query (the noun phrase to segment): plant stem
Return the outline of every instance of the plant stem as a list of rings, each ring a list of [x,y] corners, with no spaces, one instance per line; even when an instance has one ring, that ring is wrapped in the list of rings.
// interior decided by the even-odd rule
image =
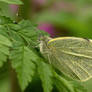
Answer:
[[[11,92],[22,92],[19,86],[18,82],[17,75],[14,69],[11,68],[11,85],[12,83],[11,88]]]
[[[19,6],[17,14],[17,20],[16,18],[17,22],[18,22],[24,19],[30,19],[30,14],[31,8],[30,10],[31,6],[30,8],[31,4],[30,0],[23,0],[21,1],[25,4]]]
[[[11,63],[12,62],[8,62],[9,68],[10,74],[9,72],[10,76],[11,84],[11,90],[10,88],[11,92],[22,92],[19,86],[18,82],[17,75],[14,69],[12,68]]]

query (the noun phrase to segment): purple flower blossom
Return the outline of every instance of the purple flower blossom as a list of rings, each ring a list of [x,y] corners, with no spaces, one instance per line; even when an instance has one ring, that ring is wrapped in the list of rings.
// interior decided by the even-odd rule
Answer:
[[[11,11],[14,13],[17,11],[18,7],[17,5],[10,5]]]
[[[56,34],[54,32],[55,30],[52,24],[44,23],[40,23],[38,27],[40,30],[45,30],[43,31],[48,32],[52,37]]]

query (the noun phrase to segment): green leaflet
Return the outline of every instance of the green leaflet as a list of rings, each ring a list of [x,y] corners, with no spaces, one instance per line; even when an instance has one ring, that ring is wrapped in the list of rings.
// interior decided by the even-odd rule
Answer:
[[[9,28],[9,30],[15,31],[14,32],[11,32],[9,31],[12,37],[12,33],[16,32],[16,35],[17,37],[16,37],[17,40],[19,40],[21,38],[24,40],[25,43],[30,46],[34,47],[37,46],[40,43],[38,42],[39,37],[42,33],[43,35],[48,35],[47,33],[44,32],[44,31],[40,31],[40,30],[38,30],[33,26],[32,23],[29,21],[28,20],[22,20],[22,21],[20,21],[18,24],[8,24],[8,28]],[[14,36],[15,34],[13,36],[15,38]],[[19,36],[19,37],[18,37]],[[19,39],[18,38],[19,38]]]
[[[76,81],[72,81],[71,79],[71,81],[66,79],[66,78],[63,77],[65,76],[61,76],[55,72],[54,73],[54,84],[58,90],[60,92],[87,92],[87,90],[85,90],[81,83]]]
[[[12,23],[13,23],[11,19],[9,17],[1,16],[0,17],[0,28],[1,26],[2,25]]]
[[[51,92],[53,88],[53,79],[52,81],[53,75],[52,70],[50,66],[47,64],[43,62],[39,62],[38,68],[38,72],[41,80],[42,81],[43,91],[46,92]]]
[[[18,31],[18,35],[19,33],[21,37],[22,36],[26,41],[27,43],[28,41],[29,45],[36,46],[38,45],[38,40],[40,35],[48,35],[46,32],[38,30],[39,29],[35,29],[37,28],[33,26],[31,22],[27,20],[24,20],[20,22],[19,25],[20,27],[21,25],[21,30]]]
[[[66,80],[62,77],[60,76],[56,73],[55,74],[55,80],[54,81],[56,86],[59,91],[59,92],[63,92],[61,91],[66,92],[75,92],[74,89],[75,88],[71,85],[73,84],[71,84]]]
[[[5,37],[1,35],[0,36],[0,67],[4,66],[3,65],[3,63],[7,61],[7,56],[9,56],[9,49],[11,48],[8,48],[12,46],[12,45],[10,41]]]
[[[0,44],[7,46],[11,46],[12,45],[10,41],[5,37],[1,35],[0,36]]]
[[[11,58],[10,56],[12,63],[12,67],[16,70],[18,79],[19,81],[20,86],[22,90],[26,90],[25,89],[32,80],[32,76],[34,75],[35,69],[35,64],[33,62],[32,56],[33,58],[31,50],[27,47],[23,45],[20,45],[16,46],[18,45],[14,46],[15,47],[11,49],[13,49],[11,53]]]

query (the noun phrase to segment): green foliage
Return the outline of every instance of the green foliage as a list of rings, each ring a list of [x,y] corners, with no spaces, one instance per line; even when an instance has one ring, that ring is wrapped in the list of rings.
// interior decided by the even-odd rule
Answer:
[[[29,82],[31,82],[32,78],[34,74],[35,68],[35,63],[34,65],[33,61],[32,57],[34,57],[30,54],[34,53],[27,47],[22,44],[21,45],[17,43],[15,43],[12,49],[13,49],[11,53],[11,55],[12,67],[16,70],[19,82],[20,85],[22,90],[23,90],[27,87]]]
[[[10,81],[9,70],[9,66],[7,62],[6,64],[3,64],[5,65],[1,68],[0,69],[0,92],[10,92]]]
[[[19,5],[23,4],[21,0],[0,0],[0,16],[5,16],[9,17],[13,19],[15,17],[11,16],[13,15],[11,12],[10,8],[10,4],[14,4]]]
[[[76,82],[71,80],[67,81],[69,79],[65,80],[67,79],[63,77],[54,72],[54,77],[55,75],[54,79],[55,77],[54,82],[59,92],[83,92],[81,91],[85,92],[87,91],[81,86],[81,83]],[[80,84],[80,85],[79,85],[79,84]]]
[[[32,25],[30,21],[24,20],[16,24],[12,23],[14,22],[8,18],[4,17],[0,17],[0,47],[1,45],[0,52],[0,63],[1,61],[0,65],[3,66],[2,62],[8,62],[8,64],[11,68],[9,71],[10,72],[12,68],[15,70],[17,78],[18,78],[18,82],[21,89],[23,91],[29,86],[32,81],[33,77],[38,75],[40,79],[42,82],[43,91],[46,92],[50,92],[52,91],[54,86],[58,89],[58,92],[86,92],[82,89],[79,89],[79,88],[81,85],[72,80],[71,81],[65,78],[56,72],[54,68],[53,68],[48,64],[47,64],[45,59],[44,58],[41,54],[39,49],[39,45],[38,38],[39,40],[39,35],[43,34],[43,36],[45,35],[47,36],[48,34],[42,31],[36,29],[35,26]],[[2,74],[2,73],[0,74],[1,76]],[[3,82],[2,83],[3,85]]]
[[[75,92],[73,87],[72,87],[72,84],[71,84],[63,78],[57,74],[55,74],[55,77],[56,79],[55,79],[55,83],[58,90],[61,92],[63,91],[63,92],[68,92],[69,91],[69,92]],[[59,84],[57,85],[57,84]],[[61,85],[62,85],[62,86]],[[61,87],[60,87],[61,86]],[[67,90],[66,89],[67,89]]]
[[[10,92],[11,85],[15,87],[15,89],[17,85],[11,84],[12,78],[12,77],[16,76],[18,80],[15,79],[14,81],[18,81],[19,85],[21,89],[21,92],[26,92],[26,88],[32,85],[32,81],[39,77],[42,85],[43,91],[44,92],[54,92],[53,89],[59,90],[56,92],[86,92],[86,91],[79,81],[77,82],[73,80],[68,78],[64,75],[60,73],[60,74],[56,71],[54,67],[53,67],[49,64],[46,63],[48,62],[41,54],[39,48],[39,40],[38,40],[40,35],[44,35],[49,36],[48,34],[44,32],[37,29],[35,28],[37,27],[33,26],[31,22],[27,20],[23,20],[18,23],[14,23],[14,21],[9,18],[3,16],[8,16],[10,17],[11,15],[9,11],[9,4],[14,4],[21,5],[24,3],[23,7],[21,9],[22,9],[21,13],[22,13],[20,17],[25,18],[22,16],[24,16],[28,17],[27,12],[29,15],[30,8],[29,10],[29,5],[27,8],[26,6],[30,4],[29,3],[26,5],[26,0],[22,2],[22,0],[0,0],[0,92]],[[36,16],[32,17],[34,18],[36,22],[41,21],[39,22],[44,21],[49,22],[56,26],[57,27],[61,27],[61,26],[71,31],[68,32],[72,35],[76,36],[87,37],[87,35],[90,39],[92,36],[91,37],[92,32],[89,30],[91,30],[92,16],[89,17],[89,14],[85,11],[86,12],[82,15],[81,16],[81,12],[85,10],[81,10],[81,11],[73,14],[64,12],[60,12],[55,15],[55,14],[50,11],[48,13],[47,9],[43,9],[44,11],[45,12],[41,12],[35,17]],[[65,0],[63,1],[68,1],[74,3],[78,8],[79,10],[80,5],[90,4],[92,3],[92,0],[74,0],[76,1],[70,0]],[[45,6],[45,8],[48,7],[48,10],[52,3],[57,2],[54,0],[48,0],[48,2]],[[14,90],[13,90],[13,92],[19,92]],[[35,15],[33,12],[32,12],[32,15]],[[14,75],[13,75],[11,71],[13,71]],[[23,8],[24,7],[25,7],[24,11]],[[59,1],[61,0],[56,0]],[[85,18],[86,15],[86,20]]]
[[[7,56],[9,56],[9,47],[11,47],[12,46],[10,41],[5,37],[1,35],[0,36],[0,67],[2,67],[4,62],[8,61],[7,60]]]
[[[2,2],[10,4],[18,4],[16,5],[20,4],[18,5],[23,4],[21,1],[22,0],[0,0],[0,2]]]
[[[92,32],[91,30],[92,24],[91,26],[92,22],[91,23],[92,19],[92,14],[91,12],[89,17],[89,11],[88,13],[86,9],[85,13],[86,12],[83,16],[82,14],[84,10],[79,10],[81,11],[76,13],[74,12],[75,13],[69,12],[63,12],[61,11],[56,14],[55,14],[50,11],[44,11],[36,15],[35,21],[38,22],[43,22],[44,21],[48,23],[48,22],[59,28],[65,28],[65,30],[68,30],[69,35],[75,36],[79,37],[77,36],[83,37],[92,38],[92,34],[91,36]]]
[[[0,44],[2,45],[11,46],[11,42],[5,37],[1,35],[0,36]]]
[[[0,2],[0,15],[5,16],[6,16],[10,17],[11,15],[9,8],[9,5],[3,2]]]
[[[9,24],[9,23],[13,23],[11,19],[7,17],[3,16],[0,16],[0,25]],[[1,25],[1,27],[2,27],[2,26]]]
[[[52,81],[53,75],[52,70],[50,66],[43,62],[41,62],[40,64],[39,62],[38,68],[38,72],[40,77],[42,81],[42,85],[44,90],[44,92],[51,92],[53,87],[52,83],[53,85],[53,79]]]

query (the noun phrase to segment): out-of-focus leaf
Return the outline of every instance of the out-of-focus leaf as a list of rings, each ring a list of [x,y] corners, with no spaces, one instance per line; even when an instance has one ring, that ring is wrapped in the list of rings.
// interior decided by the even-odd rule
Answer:
[[[3,16],[11,17],[11,13],[9,9],[10,9],[8,4],[4,3],[5,2],[0,2],[0,15]]]
[[[17,4],[18,5],[23,4],[21,0],[0,0],[0,2],[8,3],[9,4]]]
[[[72,18],[75,18],[75,14],[73,14],[65,12],[59,12],[54,14],[54,13],[50,11],[47,11],[39,13],[36,17],[35,15],[35,21],[38,22],[48,22],[53,23],[58,25],[58,23],[62,23],[62,24],[66,22],[68,20]]]
[[[91,5],[92,4],[92,0],[62,0],[63,1],[69,3],[67,2],[71,3],[70,2],[77,5],[77,6],[80,5],[89,5],[87,4]],[[57,0],[60,1],[61,1],[61,0]]]
[[[87,38],[85,37],[92,38],[92,34],[91,36],[92,32],[91,30],[92,26],[92,23],[88,24],[90,23],[86,21],[88,20],[84,18],[85,19],[82,18],[80,20],[79,16],[81,17],[80,15],[76,14],[78,15],[75,14],[63,12],[58,13],[54,15],[53,13],[45,13],[47,12],[43,13],[40,15],[39,14],[37,19],[39,19],[35,21],[40,22],[45,22],[43,21],[48,22],[54,25],[55,26],[59,27],[59,28],[63,27],[63,28],[67,29],[68,33],[71,33],[68,35],[75,36],[84,37]]]

